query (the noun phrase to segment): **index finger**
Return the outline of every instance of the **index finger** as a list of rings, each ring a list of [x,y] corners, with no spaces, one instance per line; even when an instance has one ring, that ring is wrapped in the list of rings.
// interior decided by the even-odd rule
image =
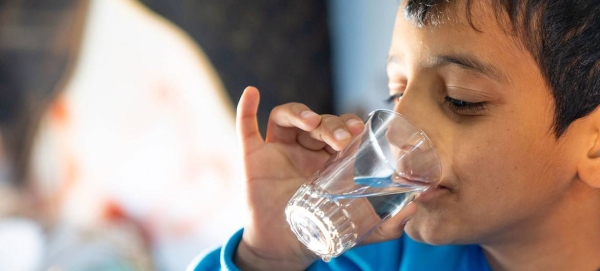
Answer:
[[[275,107],[272,111],[269,119],[267,133],[267,141],[277,141],[290,143],[296,141],[297,130],[311,131],[318,127],[321,121],[321,116],[315,113],[305,105],[300,103],[289,103]]]

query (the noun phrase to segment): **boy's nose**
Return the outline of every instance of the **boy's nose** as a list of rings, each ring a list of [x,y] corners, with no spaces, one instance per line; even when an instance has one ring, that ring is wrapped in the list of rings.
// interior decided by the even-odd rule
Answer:
[[[412,90],[407,89],[402,97],[396,105],[395,104],[394,110],[402,115],[411,123],[419,128],[429,136],[428,130],[430,132],[428,120],[431,116],[427,109],[427,102],[424,97],[425,95],[422,93],[415,93],[418,91]]]
[[[444,127],[443,112],[440,111],[438,103],[431,97],[432,93],[421,89],[412,88],[407,88],[404,94],[397,104],[395,105],[394,110],[402,115],[411,123],[423,131],[436,148],[438,151],[444,140]]]

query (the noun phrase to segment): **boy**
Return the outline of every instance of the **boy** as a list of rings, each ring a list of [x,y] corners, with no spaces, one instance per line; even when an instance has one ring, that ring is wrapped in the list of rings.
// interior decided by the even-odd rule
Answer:
[[[439,187],[420,197],[373,233],[365,243],[378,243],[353,249],[328,263],[320,261],[300,244],[289,229],[284,217],[284,207],[297,188],[335,151],[343,149],[364,127],[355,115],[317,115],[301,104],[285,104],[274,109],[270,118],[266,140],[262,140],[256,127],[257,89],[248,87],[241,99],[238,109],[238,132],[242,142],[250,210],[250,223],[221,249],[208,255],[196,265],[196,270],[223,268],[250,270],[439,270],[597,270],[600,266],[600,116],[597,108],[600,98],[600,4],[596,1],[530,1],[408,0],[399,9],[389,56],[388,69],[390,93],[395,102],[394,110],[400,112],[427,133],[438,151],[442,164],[442,179]]]

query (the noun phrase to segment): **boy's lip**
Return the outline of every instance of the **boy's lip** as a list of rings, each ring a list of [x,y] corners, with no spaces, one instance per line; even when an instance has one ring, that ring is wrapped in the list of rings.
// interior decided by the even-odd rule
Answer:
[[[424,203],[433,201],[433,200],[453,191],[452,187],[451,185],[443,181],[437,185],[426,190],[419,195],[415,201]]]
[[[447,189],[451,191],[455,190],[456,184],[452,179],[445,177],[447,178],[442,178],[435,188]]]

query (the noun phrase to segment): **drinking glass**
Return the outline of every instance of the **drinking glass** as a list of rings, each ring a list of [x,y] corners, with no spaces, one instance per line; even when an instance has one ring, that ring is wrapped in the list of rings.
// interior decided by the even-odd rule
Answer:
[[[332,156],[324,166],[299,188],[286,207],[285,212],[287,221],[300,241],[325,261],[337,256],[359,243],[386,220],[397,213],[422,192],[437,185],[441,175],[441,164],[432,143],[421,129],[411,123],[401,114],[388,110],[376,110],[370,114],[363,132],[353,140],[347,148]]]

